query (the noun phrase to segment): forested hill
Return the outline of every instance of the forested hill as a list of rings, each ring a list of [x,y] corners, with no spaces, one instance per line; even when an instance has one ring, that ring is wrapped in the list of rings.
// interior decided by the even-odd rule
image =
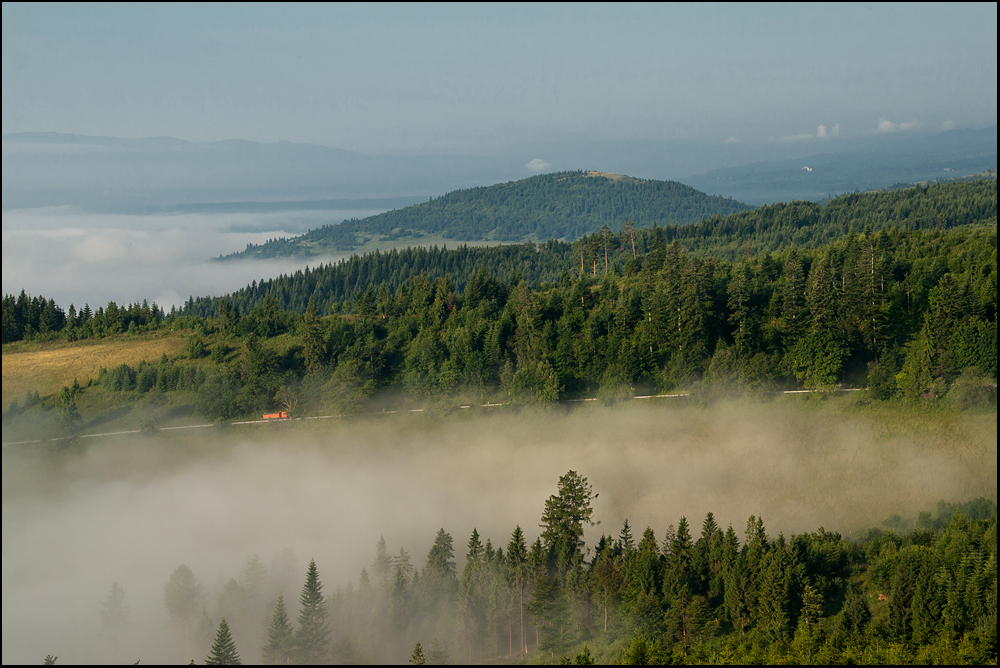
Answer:
[[[538,245],[531,243],[482,248],[412,248],[356,255],[340,263],[323,265],[253,284],[225,297],[191,299],[184,311],[203,316],[218,315],[220,302],[227,301],[245,314],[269,297],[281,308],[303,313],[312,297],[323,314],[346,305],[368,290],[378,291],[383,282],[391,292],[422,271],[432,279],[448,274],[456,290],[463,291],[469,278],[482,268],[506,283],[521,277],[533,286],[559,280],[564,272],[599,274],[609,265],[621,271],[642,266],[642,258],[662,244],[677,243],[691,255],[731,260],[777,252],[792,246],[807,250],[842,239],[852,231],[913,230],[940,230],[965,225],[996,225],[997,209],[997,185],[995,179],[917,187],[904,190],[843,195],[822,206],[812,202],[781,203],[722,217],[710,217],[697,223],[636,230],[631,237],[626,230],[602,235],[598,232],[574,242],[551,241]]]
[[[518,181],[455,191],[424,203],[337,225],[328,225],[291,239],[276,239],[261,245],[249,245],[245,251],[228,257],[258,257],[307,256],[354,249],[370,241],[387,242],[410,238],[417,242],[426,237],[463,241],[517,242],[530,240],[575,239],[598,230],[606,224],[616,230],[630,217],[638,228],[661,224],[683,224],[695,222],[707,216],[728,214],[749,209],[746,205],[731,199],[708,195],[677,182],[638,179],[626,176],[593,172],[565,172],[541,175]]]

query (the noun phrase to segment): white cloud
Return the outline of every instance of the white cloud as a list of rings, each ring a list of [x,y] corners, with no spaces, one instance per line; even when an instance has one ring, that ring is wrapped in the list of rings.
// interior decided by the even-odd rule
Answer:
[[[907,131],[919,129],[920,125],[917,121],[912,121],[910,122],[901,122],[899,125],[899,129],[902,131]]]
[[[896,125],[892,122],[882,117],[878,122],[876,130],[877,133],[886,133],[895,132],[897,129]]]
[[[526,164],[528,170],[536,173],[540,173],[550,168],[551,164],[539,158],[535,158]]]
[[[826,139],[839,136],[840,132],[840,126],[839,123],[830,128],[823,124],[818,124],[815,135],[806,133],[801,133],[785,136],[781,138],[781,142],[794,142],[803,141],[811,139]]]
[[[942,130],[947,131],[955,129],[955,123],[951,120],[947,120],[942,123]]]
[[[726,139],[724,143],[729,144],[737,144],[741,143],[739,139],[734,136],[731,136]]]

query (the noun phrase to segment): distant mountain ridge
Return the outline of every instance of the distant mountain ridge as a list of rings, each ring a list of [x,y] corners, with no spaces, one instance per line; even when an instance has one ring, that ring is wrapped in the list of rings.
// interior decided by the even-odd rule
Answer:
[[[710,196],[677,182],[640,179],[616,174],[577,171],[546,174],[511,182],[454,191],[420,204],[379,214],[368,218],[324,226],[298,237],[273,240],[261,245],[248,245],[246,250],[228,257],[256,257],[313,256],[338,251],[351,251],[367,243],[386,243],[410,238],[417,244],[424,237],[442,238],[459,242],[502,242],[545,241],[551,239],[572,240],[599,230],[605,225],[618,231],[629,218],[638,228],[661,224],[686,224],[696,222],[708,216],[719,216],[749,210],[749,206],[728,198]]]
[[[996,126],[979,130],[961,129],[932,133],[918,131],[788,142],[774,141],[753,144],[656,140],[589,141],[581,143],[529,142],[489,155],[427,154],[371,155],[338,148],[285,141],[261,142],[238,139],[202,142],[166,137],[132,138],[75,135],[52,132],[22,132],[3,135],[2,210],[65,206],[93,213],[138,214],[181,212],[328,210],[369,207],[333,205],[334,201],[409,198],[412,203],[458,189],[501,183],[532,176],[535,158],[551,165],[554,172],[599,166],[602,170],[650,179],[678,181],[703,192],[755,205],[796,200],[822,201],[834,195],[980,172],[996,165]],[[331,213],[328,223],[345,219]]]
[[[860,146],[853,144],[851,149],[783,160],[754,162],[734,167],[712,170],[702,174],[680,178],[682,182],[704,192],[730,197],[755,205],[794,200],[822,201],[849,192],[876,190],[894,186],[948,179],[955,176],[982,172],[997,165],[997,126],[979,130],[953,130],[936,134],[908,137],[901,135],[873,137],[868,145]]]
[[[456,189],[527,176],[524,159],[453,155],[368,155],[338,148],[282,141],[267,143],[236,139],[198,143],[169,137],[131,138],[85,136],[48,132],[3,134],[2,196],[4,210],[35,207],[70,206],[97,213],[152,214],[186,207],[246,203],[294,203],[305,209],[313,209],[314,204],[340,200],[419,198]]]

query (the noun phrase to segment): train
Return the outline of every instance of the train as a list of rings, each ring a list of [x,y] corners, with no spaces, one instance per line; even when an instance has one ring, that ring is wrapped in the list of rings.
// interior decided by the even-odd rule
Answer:
[[[262,415],[262,419],[269,420],[283,419],[287,419],[288,415],[286,411],[281,411],[274,413],[266,413]]]

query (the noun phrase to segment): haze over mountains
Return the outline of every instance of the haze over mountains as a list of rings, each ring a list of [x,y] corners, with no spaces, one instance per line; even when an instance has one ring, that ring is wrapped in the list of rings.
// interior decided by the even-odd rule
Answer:
[[[50,133],[16,133],[3,135],[3,289],[15,293],[26,287],[68,303],[124,301],[145,297],[169,307],[183,303],[189,295],[225,294],[256,279],[295,270],[302,259],[275,252],[276,259],[219,266],[209,258],[241,251],[249,245],[285,238],[406,207],[457,190],[525,179],[539,173],[590,168],[645,179],[675,179],[709,195],[722,195],[752,205],[792,198],[824,199],[831,194],[977,172],[996,165],[996,126],[983,130],[957,130],[933,134],[911,131],[861,137],[829,137],[753,144],[652,141],[613,141],[539,144],[533,149],[512,145],[498,155],[371,155],[306,144],[229,141],[200,143],[168,138],[126,139]],[[309,262],[330,261],[370,249],[359,240],[328,246]],[[442,243],[445,235],[427,235],[390,241],[393,246]],[[482,229],[480,239],[503,238]],[[671,222],[659,214],[646,221]],[[545,234],[523,235],[541,241]]]
[[[392,209],[458,189],[510,181],[545,172],[583,169],[619,173],[645,179],[674,179],[707,193],[756,204],[793,199],[824,199],[834,194],[977,172],[996,165],[996,126],[982,130],[954,130],[935,134],[899,133],[861,138],[811,139],[754,144],[712,144],[659,141],[609,141],[568,145],[554,144],[513,148],[496,155],[369,155],[328,147],[285,142],[261,143],[239,140],[199,143],[166,137],[131,139],[30,132],[3,135],[3,210],[70,205],[89,212],[138,214],[243,211]]]
[[[370,156],[333,148],[284,142],[265,144],[239,140],[199,143],[164,137],[127,139],[43,133],[21,133],[3,136],[3,209],[70,205],[94,212],[142,214],[179,211],[192,212],[193,204],[245,202],[300,202],[299,208],[380,208],[369,202],[346,202],[339,206],[330,200],[362,200],[396,198],[388,204],[412,203],[414,195],[424,196],[493,179],[525,174],[512,163],[507,165],[466,156]]]
[[[979,130],[954,130],[934,134],[911,136],[893,134],[874,137],[864,144],[842,150],[785,160],[755,162],[734,167],[714,169],[702,174],[679,179],[685,183],[705,192],[731,197],[752,204],[761,204],[779,201],[803,200],[818,201],[847,192],[872,190],[893,185],[944,179],[981,172],[997,165],[997,127],[993,126]]]

